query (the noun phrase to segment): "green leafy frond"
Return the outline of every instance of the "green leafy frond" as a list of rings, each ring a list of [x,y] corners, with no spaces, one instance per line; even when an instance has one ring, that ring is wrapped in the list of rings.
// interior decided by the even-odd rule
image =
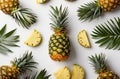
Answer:
[[[52,75],[46,75],[47,72],[46,69],[42,69],[44,70],[41,70],[39,74],[37,76],[37,73],[31,76],[30,75],[25,78],[26,79],[50,79],[48,78]]]
[[[19,36],[17,35],[13,36],[13,35],[16,30],[16,29],[9,31],[11,32],[6,33],[5,34],[7,25],[4,25],[2,29],[0,31],[0,52],[3,53],[11,52],[13,51],[7,48],[7,47],[11,46],[9,47],[17,47],[19,46],[14,43],[19,42]]]
[[[11,14],[11,15],[16,21],[20,26],[21,24],[23,28],[27,28],[28,29],[31,25],[35,23],[37,18],[28,8],[22,8],[24,9],[19,8],[18,9],[13,11]]]
[[[78,14],[79,20],[85,20],[83,21],[90,20],[91,21],[92,20],[96,18],[97,18],[102,15],[102,10],[100,6],[99,8],[97,1],[93,1],[95,2],[88,3],[79,7],[78,12],[77,10]]]
[[[114,20],[110,19],[111,20],[106,22],[108,23],[101,24],[97,26],[94,30],[92,34],[93,38],[97,40],[96,43],[100,45],[98,46],[103,46],[107,49],[116,49],[120,50],[120,18],[114,18]]]
[[[65,29],[65,25],[66,26],[68,22],[67,23],[68,16],[67,18],[68,14],[68,9],[66,6],[63,10],[62,6],[62,4],[58,9],[57,5],[56,7],[51,6],[50,14],[50,18],[52,21],[52,23],[50,23],[51,27],[54,29],[62,30]]]
[[[90,63],[94,68],[95,72],[99,73],[107,69],[106,61],[105,56],[105,55],[101,53],[102,54],[97,55],[96,53],[94,56],[92,54],[89,58],[89,59],[91,63]]]
[[[38,63],[33,60],[32,52],[28,52],[27,50],[23,56],[19,58],[15,58],[14,61],[11,61],[12,65],[18,68],[19,68],[20,72],[23,73],[28,70],[32,71],[32,68],[36,68],[36,66],[34,66]]]

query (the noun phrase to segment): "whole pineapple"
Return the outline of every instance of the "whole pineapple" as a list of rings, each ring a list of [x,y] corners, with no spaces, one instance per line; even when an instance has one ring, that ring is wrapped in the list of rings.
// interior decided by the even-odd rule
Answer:
[[[18,79],[17,76],[21,74],[22,73],[23,73],[28,70],[32,70],[30,69],[35,68],[36,61],[35,63],[33,60],[32,52],[30,53],[26,52],[28,53],[25,53],[22,57],[18,58],[14,58],[16,59],[10,63],[12,63],[12,66],[9,66],[5,65],[0,67],[0,79]]]
[[[79,6],[78,12],[78,16],[80,20],[92,20],[100,16],[105,12],[108,12],[112,10],[113,9],[117,8],[120,4],[120,0],[96,0],[98,1],[91,2],[81,6],[80,8]]]
[[[55,33],[51,35],[49,42],[49,54],[51,58],[52,59],[56,61],[62,61],[67,60],[70,54],[70,48],[69,50],[70,45],[69,38],[66,34],[65,29],[66,31],[66,26],[68,22],[67,23],[68,16],[67,18],[68,13],[67,8],[65,8],[63,9],[61,5],[60,8],[56,7],[51,7],[51,11],[49,12],[51,12],[50,17],[51,15],[51,21],[52,19],[53,23],[50,23],[50,24],[52,28]]]
[[[20,24],[25,28],[29,28],[31,24],[35,23],[36,21],[36,16],[34,15],[33,14],[29,9],[25,8],[20,8],[19,5],[19,0],[0,0],[0,10],[1,10],[6,14],[11,15],[16,21],[16,23],[17,21],[19,25]]]
[[[110,70],[109,71],[108,67],[106,63],[106,59],[104,54],[98,54],[100,55],[90,56],[89,58],[93,67],[94,67],[96,73],[100,74],[99,75],[97,79],[120,79],[117,75],[118,74],[116,74]]]

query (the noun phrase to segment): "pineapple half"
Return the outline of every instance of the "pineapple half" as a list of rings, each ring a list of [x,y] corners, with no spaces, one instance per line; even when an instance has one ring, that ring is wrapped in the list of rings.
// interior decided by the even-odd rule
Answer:
[[[32,70],[32,68],[35,68],[35,64],[37,64],[37,63],[33,61],[33,59],[32,52],[28,53],[30,52],[25,52],[25,53],[22,57],[18,58],[15,58],[14,61],[11,61],[12,65],[13,66],[9,66],[5,65],[0,67],[0,79],[18,79],[18,76],[22,74],[23,73],[24,73],[29,70]]]
[[[78,38],[78,40],[79,44],[83,46],[83,47],[90,48],[91,46],[87,33],[85,30],[81,30],[83,31],[80,31],[77,38]]]
[[[96,53],[94,57],[93,55],[89,57],[90,60],[92,65],[94,68],[96,73],[100,74],[99,75],[97,79],[120,79],[117,74],[116,74],[112,71],[108,69],[108,67],[106,63],[106,59],[104,54],[102,54],[96,55]]]
[[[42,38],[40,32],[36,31],[38,30],[33,30],[33,31],[27,39],[26,39],[24,43],[29,46],[38,46],[41,42]]]
[[[80,20],[90,20],[90,21],[100,16],[103,16],[101,15],[105,12],[109,12],[118,7],[119,6],[120,6],[119,2],[120,4],[120,0],[95,0],[95,1],[88,3],[86,3],[86,4],[79,7],[78,12],[78,16]]]
[[[70,71],[69,70],[66,66],[60,69],[54,73],[55,79],[70,79]]]
[[[71,79],[84,79],[85,74],[84,70],[80,65],[76,64],[73,65],[72,75]]]
[[[36,18],[38,18],[27,8],[21,8],[19,2],[19,0],[0,0],[0,11],[1,9],[4,13],[9,15],[12,16],[19,25],[23,26],[23,28],[27,28],[28,29],[32,24],[36,22]]]
[[[69,38],[66,33],[65,30],[66,32],[66,28],[68,21],[67,23],[68,16],[67,18],[68,13],[67,8],[65,8],[63,9],[61,5],[60,8],[56,7],[52,7],[51,5],[50,17],[51,16],[52,23],[50,23],[50,24],[52,28],[55,33],[50,36],[49,45],[49,54],[52,60],[59,61],[63,61],[67,60],[70,54],[70,47],[69,49],[70,45]]]

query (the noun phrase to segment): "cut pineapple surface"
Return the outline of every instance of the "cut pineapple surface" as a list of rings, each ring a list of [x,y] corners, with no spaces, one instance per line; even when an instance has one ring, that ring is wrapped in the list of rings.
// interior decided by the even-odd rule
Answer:
[[[49,0],[36,0],[37,4],[42,4],[46,2],[47,1]]]
[[[78,41],[83,47],[90,48],[91,47],[89,39],[86,31],[84,30],[83,30],[79,32],[78,37]]]
[[[70,79],[70,71],[69,70],[66,66],[62,68],[61,69],[54,73],[55,79]]]
[[[24,43],[29,46],[38,46],[41,42],[42,38],[40,32],[36,31],[38,30],[33,30],[33,31],[27,39],[26,39]]]
[[[70,79],[84,79],[84,77],[85,73],[83,68],[79,65],[78,64],[74,64],[72,74],[72,78]]]

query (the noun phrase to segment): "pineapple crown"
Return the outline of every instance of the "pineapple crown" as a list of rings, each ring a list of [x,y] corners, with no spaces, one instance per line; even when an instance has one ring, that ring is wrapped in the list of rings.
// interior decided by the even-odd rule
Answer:
[[[77,10],[78,14],[79,20],[85,20],[83,21],[89,20],[90,21],[96,18],[97,18],[102,15],[103,11],[101,7],[99,6],[98,1],[93,1],[95,2],[91,2],[81,6],[80,8],[79,6],[78,12]]]
[[[96,53],[94,57],[93,55],[89,57],[89,59],[91,63],[92,67],[93,66],[95,70],[95,72],[100,73],[105,71],[106,70],[107,70],[106,60],[105,55],[101,53],[102,54],[96,55]]]
[[[11,61],[12,65],[13,66],[17,68],[18,68],[20,73],[23,73],[28,70],[32,71],[32,68],[36,68],[35,65],[36,64],[38,63],[33,60],[32,52],[29,53],[27,50],[24,55],[23,53],[23,56],[19,58],[15,58],[14,61]]]
[[[24,79],[50,79],[48,78],[52,75],[46,75],[47,72],[46,69],[44,69],[40,71],[38,75],[37,73],[31,76],[29,75]]]
[[[55,7],[51,6],[50,17],[51,21],[52,19],[52,23],[50,23],[50,24],[52,28],[55,32],[59,32],[64,31],[66,26],[68,22],[67,23],[68,16],[67,18],[68,14],[68,9],[66,6],[63,10],[62,5],[58,8],[59,7]]]

